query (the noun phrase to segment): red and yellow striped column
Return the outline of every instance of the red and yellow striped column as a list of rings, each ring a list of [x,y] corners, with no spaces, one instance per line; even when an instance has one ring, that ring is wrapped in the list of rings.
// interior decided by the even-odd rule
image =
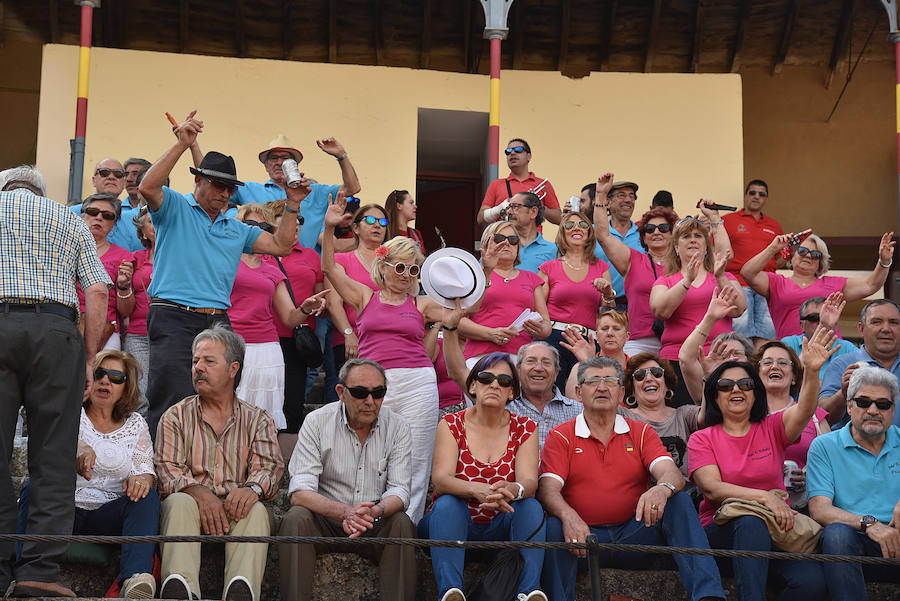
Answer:
[[[69,141],[71,149],[68,200],[69,204],[78,204],[81,200],[87,114],[91,50],[92,40],[92,22],[95,0],[81,0],[81,16],[79,62],[76,110],[75,138]]]
[[[499,178],[499,126],[500,104],[500,75],[501,41],[500,37],[490,37],[490,102],[489,125],[489,181]]]

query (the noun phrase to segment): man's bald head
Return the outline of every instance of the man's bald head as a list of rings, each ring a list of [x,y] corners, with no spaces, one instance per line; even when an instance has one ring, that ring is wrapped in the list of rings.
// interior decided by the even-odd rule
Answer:
[[[105,158],[97,163],[95,167],[92,179],[92,183],[97,193],[107,193],[112,194],[117,197],[121,194],[125,186],[125,171],[120,161],[112,158]]]

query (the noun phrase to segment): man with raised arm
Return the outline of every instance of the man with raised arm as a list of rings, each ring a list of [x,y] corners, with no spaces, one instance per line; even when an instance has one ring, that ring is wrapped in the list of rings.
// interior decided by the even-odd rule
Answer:
[[[554,190],[549,181],[539,178],[528,169],[532,156],[529,144],[521,138],[514,138],[509,142],[505,151],[510,172],[508,177],[492,181],[489,186],[477,215],[477,223],[482,226],[500,220],[512,201],[514,195],[521,192],[534,192],[545,207],[544,217],[552,223],[559,224],[561,217],[560,205]]]

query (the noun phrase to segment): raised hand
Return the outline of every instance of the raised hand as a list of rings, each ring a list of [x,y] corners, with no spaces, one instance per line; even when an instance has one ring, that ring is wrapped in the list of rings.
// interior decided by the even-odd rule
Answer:
[[[882,237],[879,246],[879,262],[883,265],[889,265],[892,261],[896,242],[892,240],[893,236],[893,232],[887,232]]]
[[[560,343],[561,346],[572,353],[580,362],[594,356],[596,351],[596,338],[592,331],[588,335],[590,340],[586,340],[583,336],[574,329],[568,328],[561,333],[563,339]]]
[[[605,202],[605,201],[614,181],[614,174],[611,172],[604,172],[598,179],[596,189],[595,202]]]
[[[196,141],[198,134],[202,132],[203,128],[203,122],[194,118],[197,111],[196,109],[189,113],[185,121],[178,125],[174,130],[174,132],[179,142],[183,145],[185,149],[189,147]]]
[[[133,277],[134,267],[133,263],[126,261],[122,261],[118,267],[117,278],[116,282],[118,287],[123,288],[129,286]]]
[[[465,316],[466,312],[462,307],[459,298],[455,298],[455,308],[453,309],[443,307],[441,322],[448,328],[457,328],[461,318]]]
[[[721,221],[718,210],[709,209],[708,205],[716,203],[712,200],[704,199],[700,199],[699,206],[702,214],[711,222],[716,222]]]
[[[714,270],[714,275],[718,277],[724,274],[726,267],[733,257],[733,251],[729,248],[723,251],[717,251],[715,255]]]
[[[300,308],[308,315],[312,315],[316,316],[320,315],[325,308],[327,303],[327,294],[333,289],[327,288],[309,297],[302,302]]]
[[[345,195],[341,189],[335,198],[329,195],[328,207],[325,214],[324,223],[326,227],[350,226],[352,223],[353,216],[345,212],[347,204]]]
[[[726,286],[721,289],[715,288],[707,310],[706,315],[718,321],[729,315],[732,311],[736,309],[735,300],[737,296],[737,291],[731,286]]]
[[[820,325],[816,329],[811,339],[807,340],[805,336],[800,347],[802,348],[800,357],[804,370],[812,370],[813,373],[818,373],[820,369],[828,360],[841,346],[836,343],[837,337],[834,331],[824,328]]]
[[[341,157],[345,152],[345,150],[341,143],[332,137],[328,137],[321,140],[316,140],[317,146],[324,152],[335,157]]]
[[[768,248],[774,252],[778,252],[789,247],[791,239],[796,235],[792,233],[784,234],[777,236],[771,241]]]
[[[700,268],[702,264],[702,259],[700,253],[697,253],[689,259],[685,267],[687,272],[686,278],[688,285],[692,284],[698,276]]]
[[[830,329],[834,329],[839,319],[846,304],[846,302],[841,291],[835,291],[830,294],[821,306],[819,311],[820,315],[820,324],[824,327]]]

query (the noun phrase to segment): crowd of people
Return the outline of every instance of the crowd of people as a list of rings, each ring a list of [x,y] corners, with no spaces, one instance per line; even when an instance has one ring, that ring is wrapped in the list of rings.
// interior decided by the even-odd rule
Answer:
[[[786,234],[764,211],[769,189],[762,179],[747,183],[742,208],[723,217],[717,204],[701,199],[697,215],[678,216],[669,194],[659,193],[635,223],[639,185],[604,173],[561,206],[551,183],[530,171],[531,146],[515,138],[505,148],[510,175],[492,182],[475,220],[484,227],[478,258],[458,248],[427,249],[413,222],[417,204],[408,190],[393,190],[382,203],[360,201],[361,184],[345,147],[332,137],[315,142],[340,165],[341,184],[318,184],[292,167],[304,154],[281,134],[258,154],[268,178],[264,183],[241,181],[231,155],[199,149],[204,125],[193,111],[173,129],[176,141],[157,161],[103,159],[93,169],[94,192],[69,209],[48,198],[38,169],[26,165],[0,172],[0,385],[3,436],[9,450],[20,405],[27,419],[29,480],[16,497],[9,480],[8,452],[0,460],[0,531],[21,533],[269,535],[267,503],[276,498],[286,468],[290,507],[280,524],[280,535],[584,542],[590,533],[607,542],[763,551],[821,549],[824,553],[900,557],[900,413],[896,412],[900,366],[900,307],[885,297],[868,302],[859,317],[860,348],[842,338],[837,323],[847,302],[865,299],[883,287],[894,258],[893,232],[883,234],[871,273],[859,278],[826,275],[832,261],[825,241],[811,230]],[[733,573],[739,600],[762,601],[773,586],[782,599],[865,599],[865,578],[898,580],[896,571],[815,562],[675,555],[675,563],[690,599],[725,599],[720,574]],[[416,553],[408,545],[330,546],[279,544],[281,598],[311,599],[316,553],[350,550],[378,563],[382,599],[416,599]],[[117,585],[125,598],[200,599],[200,543],[165,543],[154,577],[154,544],[123,544]],[[64,543],[0,543],[0,588],[18,597],[75,596],[58,581]],[[523,565],[514,596],[520,601],[572,601],[583,550],[521,549]],[[267,554],[266,544],[227,544],[223,600],[259,601]],[[440,601],[463,601],[463,549],[430,549]],[[168,187],[168,178],[184,153],[190,152],[195,188],[184,194]],[[641,568],[647,556],[604,551],[603,565]],[[324,378],[327,403],[309,413],[303,405],[315,377]],[[553,242],[542,237],[545,220],[560,226]]]

